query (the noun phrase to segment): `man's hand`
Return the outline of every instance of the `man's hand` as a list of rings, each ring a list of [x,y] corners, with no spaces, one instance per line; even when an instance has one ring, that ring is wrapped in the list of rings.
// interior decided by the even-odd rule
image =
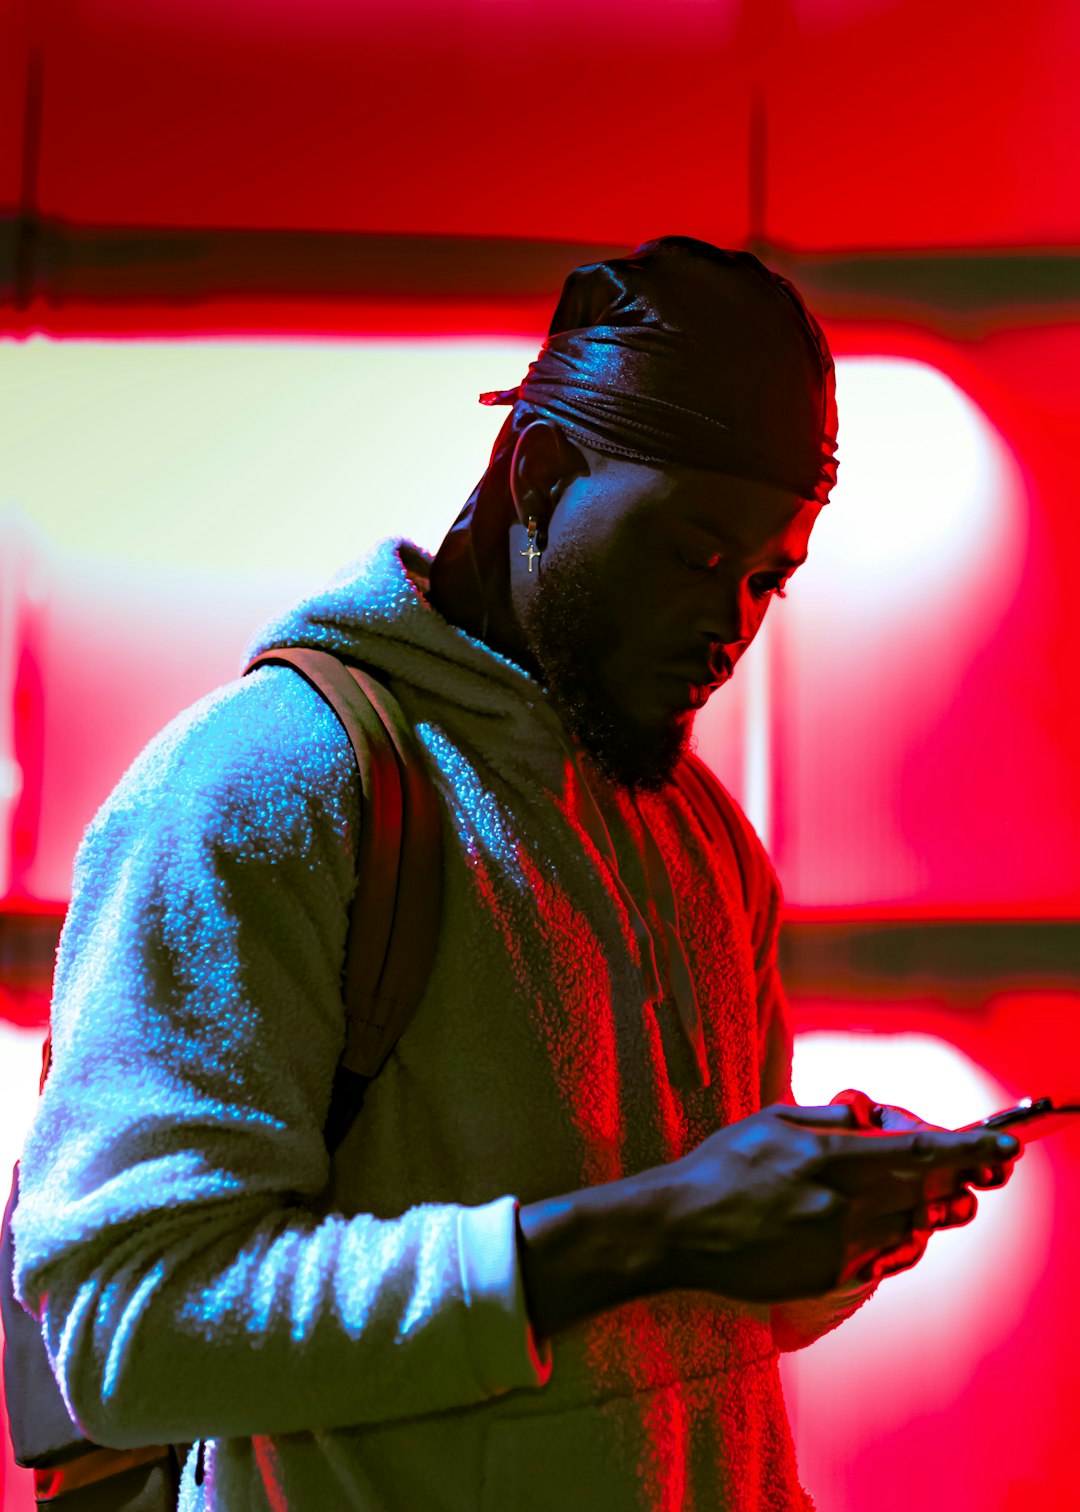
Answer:
[[[1014,1159],[1000,1159],[958,1174],[959,1187],[951,1192],[947,1189],[927,1192],[927,1199],[913,1215],[911,1237],[892,1252],[871,1263],[864,1272],[864,1280],[880,1280],[913,1266],[923,1257],[932,1233],[939,1229],[967,1225],[974,1218],[979,1204],[970,1187],[990,1189],[1004,1185],[1012,1174]],[[831,1099],[831,1104],[849,1106],[859,1128],[889,1132],[943,1131],[942,1127],[927,1122],[903,1107],[874,1103],[861,1091],[847,1089]],[[1021,1146],[1016,1158],[1024,1152]]]
[[[685,1157],[630,1178],[529,1205],[520,1210],[522,1268],[530,1315],[541,1336],[627,1300],[677,1288],[705,1289],[734,1300],[770,1303],[820,1296],[906,1260],[906,1250],[931,1225],[927,1193],[947,1192],[954,1221],[964,1221],[963,1193],[968,1178],[1013,1158],[1018,1142],[990,1134],[931,1130],[917,1121],[913,1131],[890,1132],[862,1127],[851,1106],[801,1107],[775,1104],[715,1132]]]
[[[831,1104],[828,1108],[798,1108],[777,1104],[717,1132],[680,1161],[649,1174],[657,1178],[673,1172],[677,1180],[666,1196],[674,1285],[707,1287],[735,1299],[774,1302],[814,1296],[912,1264],[925,1247],[924,1235],[940,1224],[971,1221],[975,1200],[966,1189],[966,1176],[1003,1159],[994,1135],[937,1131],[906,1114],[909,1130],[890,1132],[862,1127],[851,1106]]]

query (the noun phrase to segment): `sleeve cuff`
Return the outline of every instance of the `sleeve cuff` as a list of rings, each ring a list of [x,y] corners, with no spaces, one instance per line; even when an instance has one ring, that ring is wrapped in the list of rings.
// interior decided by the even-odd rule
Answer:
[[[471,1358],[478,1381],[486,1394],[494,1395],[522,1387],[542,1387],[549,1379],[552,1367],[550,1343],[538,1346],[527,1310],[517,1248],[516,1228],[518,1201],[508,1195],[480,1207],[461,1207],[458,1217],[458,1249],[463,1295],[468,1311],[467,1328]]]

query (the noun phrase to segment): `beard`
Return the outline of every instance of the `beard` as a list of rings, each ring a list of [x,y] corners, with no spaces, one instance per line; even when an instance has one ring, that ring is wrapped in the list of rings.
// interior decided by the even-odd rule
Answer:
[[[660,724],[645,725],[617,708],[603,680],[603,667],[623,639],[623,633],[602,593],[597,568],[571,547],[540,569],[540,577],[521,622],[526,641],[562,721],[591,756],[599,771],[609,780],[632,793],[659,791],[671,782],[676,766],[690,748],[692,713],[676,711]]]

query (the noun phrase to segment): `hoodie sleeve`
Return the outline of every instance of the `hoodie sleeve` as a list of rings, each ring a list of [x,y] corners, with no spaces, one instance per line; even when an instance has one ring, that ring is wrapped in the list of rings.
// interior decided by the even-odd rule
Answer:
[[[265,668],[203,700],[151,743],[92,822],[77,856],[72,900],[58,955],[53,1007],[54,1061],[23,1155],[20,1201],[14,1223],[17,1289],[25,1306],[37,1315],[69,1410],[87,1437],[113,1447],[314,1430],[443,1411],[547,1379],[528,1324],[515,1243],[515,1199],[509,1195],[481,1207],[425,1204],[392,1219],[319,1213],[329,1167],[322,1131],[345,1027],[340,985],[360,814],[358,780],[346,736],[320,697],[287,668]]]
[[[782,919],[782,895],[779,881],[762,845],[744,819],[756,864],[750,893],[758,1014],[761,1106],[795,1102],[791,1086],[793,1043],[790,1010],[778,968],[779,931]],[[877,1283],[844,1287],[819,1298],[774,1305],[771,1309],[772,1334],[779,1352],[791,1352],[808,1346],[852,1316],[874,1293]]]

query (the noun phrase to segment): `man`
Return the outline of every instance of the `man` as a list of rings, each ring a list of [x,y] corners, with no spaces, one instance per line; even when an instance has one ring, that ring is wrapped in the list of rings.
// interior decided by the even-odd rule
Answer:
[[[777,1349],[800,1347],[854,1311],[882,1275],[919,1257],[932,1227],[971,1219],[971,1184],[998,1184],[1018,1147],[888,1118],[917,1132],[871,1133],[867,1098],[809,1110],[790,1106],[790,1033],[776,966],[779,888],[759,843],[733,802],[685,756],[693,712],[730,674],[806,549],[835,474],[832,364],[823,336],[793,290],[751,257],[676,237],[570,275],[544,349],[517,391],[487,471],[435,559],[391,541],[265,630],[249,650],[301,642],[355,656],[387,677],[422,741],[445,813],[444,921],[426,997],[331,1163],[321,1135],[343,1032],[340,976],[361,813],[348,741],[318,697],[288,669],[267,667],[203,700],[151,743],[91,825],[80,853],[56,977],[53,1066],[26,1149],[16,1234],[18,1286],[41,1323],[71,1411],[90,1436],[111,1446],[205,1440],[184,1471],[184,1508],[540,1509],[804,1509],[777,1373]]]

